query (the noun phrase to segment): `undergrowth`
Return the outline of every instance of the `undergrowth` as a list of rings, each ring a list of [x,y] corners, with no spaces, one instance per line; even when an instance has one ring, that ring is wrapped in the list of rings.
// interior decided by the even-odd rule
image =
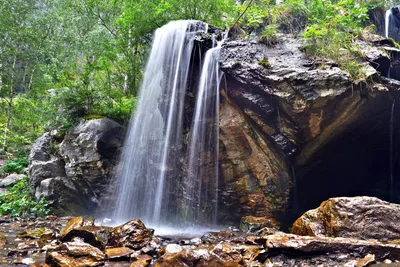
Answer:
[[[331,0],[287,0],[280,5],[275,5],[275,1],[267,0],[254,1],[247,9],[244,16],[240,20],[241,27],[246,30],[249,35],[260,35],[260,42],[270,46],[278,42],[277,33],[279,31],[296,34],[302,31],[305,42],[302,49],[308,57],[326,58],[335,61],[338,66],[349,74],[353,80],[362,80],[366,78],[362,63],[364,57],[357,41],[364,32],[372,32],[373,26],[368,26],[368,11],[375,8],[382,7],[388,7],[391,1],[385,0],[343,0],[339,1]],[[244,11],[250,0],[248,0],[238,7],[238,11]]]
[[[38,201],[36,201],[32,191],[29,187],[28,180],[29,179],[25,178],[14,185],[7,188],[8,192],[4,194],[0,194],[0,216],[9,215],[14,216],[44,216],[49,214],[50,210],[48,207],[48,203],[43,197]]]

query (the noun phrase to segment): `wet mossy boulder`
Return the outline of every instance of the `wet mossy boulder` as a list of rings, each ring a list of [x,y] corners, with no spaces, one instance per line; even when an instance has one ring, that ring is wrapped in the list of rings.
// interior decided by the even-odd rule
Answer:
[[[107,188],[123,142],[124,128],[116,122],[106,118],[98,118],[100,119],[82,120],[69,131],[66,135],[61,137],[56,133],[50,132],[46,133],[38,139],[33,144],[29,158],[30,163],[29,174],[29,182],[38,200],[43,196],[47,199],[55,214],[60,215],[92,215],[100,205],[101,198],[108,195]]]
[[[332,198],[324,202],[316,209],[308,211],[295,221],[292,228],[293,233],[299,235],[314,236],[337,237],[347,237],[363,239],[391,240],[400,239],[400,205],[387,202],[374,197],[367,197],[346,197]]]

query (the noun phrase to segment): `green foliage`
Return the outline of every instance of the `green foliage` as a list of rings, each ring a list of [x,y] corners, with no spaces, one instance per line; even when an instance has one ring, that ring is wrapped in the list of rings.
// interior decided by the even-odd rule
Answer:
[[[3,167],[4,168],[0,169],[0,173],[16,173],[20,174],[23,173],[24,168],[28,167],[29,163],[27,159],[28,158],[15,158],[5,162]]]
[[[264,57],[263,59],[258,62],[259,65],[265,68],[270,68],[271,66],[271,65],[268,60],[268,59]]]
[[[33,194],[30,189],[28,184],[28,180],[29,179],[25,178],[14,185],[8,188],[9,192],[5,194],[0,194],[0,216],[6,215],[17,216],[28,216],[26,215],[44,216],[50,212],[47,201],[43,198],[37,202],[34,198]]]
[[[260,38],[260,42],[265,44],[268,46],[272,46],[278,43],[277,30],[277,25],[275,24],[270,24],[272,25],[267,25],[263,31],[261,36]]]
[[[306,53],[311,56],[320,56],[332,59],[339,64],[340,67],[349,73],[352,78],[356,80],[365,78],[365,74],[360,63],[360,54],[355,42],[358,37],[365,29],[364,23],[368,18],[367,14],[368,10],[366,6],[367,2],[363,2],[352,0],[338,1],[334,3],[328,1],[318,0],[311,3],[309,12],[310,20],[310,24],[306,29],[303,35],[307,42],[304,48]]]

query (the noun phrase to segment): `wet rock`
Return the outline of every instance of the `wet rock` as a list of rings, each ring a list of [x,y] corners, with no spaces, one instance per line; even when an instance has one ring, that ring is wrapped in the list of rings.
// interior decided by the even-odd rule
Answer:
[[[26,265],[30,266],[35,264],[35,261],[31,258],[19,258],[12,261],[13,264],[22,265]]]
[[[64,241],[69,241],[77,237],[83,239],[84,241],[85,242],[102,250],[104,250],[108,243],[109,243],[110,237],[110,233],[112,228],[104,226],[92,226],[88,225],[90,226],[84,226],[73,229],[61,240]]]
[[[227,231],[222,231],[220,232],[212,232],[205,234],[201,237],[202,242],[213,244],[214,244],[220,241],[225,241],[235,236],[235,234],[231,232]]]
[[[366,239],[370,239],[387,240],[400,238],[400,224],[398,224],[400,217],[400,205],[389,203],[374,197],[343,197],[339,198],[332,198],[322,203],[317,209],[311,210],[302,215],[293,225],[292,230],[294,234],[314,236],[343,237],[348,237]]]
[[[33,249],[38,249],[43,247],[44,245],[44,243],[42,241],[38,240],[31,240],[33,241],[28,241],[20,243],[18,243],[17,248],[18,250]]]
[[[46,161],[50,160],[51,157],[49,152],[50,144],[50,143],[52,139],[51,134],[47,132],[37,139],[32,145],[31,151],[29,156],[29,160],[30,162],[37,161]]]
[[[354,254],[364,256],[367,254],[374,254],[376,258],[382,260],[387,257],[400,258],[400,245],[395,245],[383,243],[376,240],[362,240],[351,238],[341,238],[321,237],[299,236],[291,234],[277,234],[263,237],[265,241],[265,245],[269,250],[269,252],[276,252],[292,254],[295,253],[299,253],[303,255],[310,255],[331,253]]]
[[[7,243],[7,241],[6,236],[2,233],[0,233],[0,249],[4,247]]]
[[[172,254],[181,252],[183,249],[183,247],[179,245],[175,244],[168,244],[165,249],[165,253],[169,253]]]
[[[5,179],[0,180],[0,187],[4,187],[11,186],[18,182],[22,180],[27,176],[23,174],[17,174],[13,173],[15,174],[11,174],[4,178]]]
[[[115,259],[124,260],[129,259],[134,250],[130,249],[126,247],[119,247],[117,248],[110,248],[106,249],[106,254],[108,259]]]
[[[124,129],[116,122],[106,118],[87,120],[82,121],[67,134],[60,146],[60,153],[65,162],[65,169],[68,177],[84,177],[84,179],[95,195],[100,195],[106,191],[108,185],[110,169],[115,162],[123,141],[124,133]]]
[[[137,250],[142,248],[150,244],[153,235],[153,231],[146,228],[144,224],[140,220],[136,219],[128,222],[120,226],[113,228],[111,231],[110,245],[115,247],[119,247],[124,246]]]
[[[44,197],[47,199],[57,215],[74,214],[72,215],[92,214],[99,205],[99,200],[106,191],[112,167],[116,164],[116,158],[122,145],[123,133],[123,128],[117,123],[105,118],[101,119],[89,120],[83,120],[72,129],[63,139],[58,136],[46,133],[34,143],[30,156],[29,181],[37,199]]]
[[[356,260],[355,266],[358,267],[362,267],[367,266],[371,263],[375,261],[375,255],[373,254],[367,254],[365,257],[357,261]]]
[[[62,230],[59,235],[59,238],[63,238],[73,230],[74,229],[83,226],[84,220],[82,219],[84,218],[80,216],[72,219],[68,222]]]
[[[130,267],[145,267],[150,266],[150,264],[153,258],[151,256],[144,254],[139,256],[131,263]]]
[[[255,232],[261,229],[266,227],[271,228],[273,228],[277,226],[275,221],[267,218],[266,217],[262,217],[246,216],[241,219],[240,224],[240,230],[243,232]]]
[[[49,239],[54,236],[55,236],[55,232],[54,230],[49,228],[42,227],[40,228],[28,229],[24,231],[17,233],[17,237],[20,238],[25,238],[40,239],[45,238]]]
[[[236,250],[232,247],[226,244],[219,244],[214,246],[200,246],[190,250],[184,249],[179,252],[175,253],[166,253],[160,257],[157,261],[155,265],[156,267],[167,266],[181,267],[192,266],[204,267],[209,266],[246,266],[243,260],[240,252]]]
[[[95,247],[85,243],[79,240],[75,240],[74,242],[66,242],[59,246],[55,249],[51,251],[47,251],[46,256],[46,263],[52,266],[63,267],[68,267],[72,266],[81,267],[98,266],[103,265],[106,258],[106,255],[99,249]]]

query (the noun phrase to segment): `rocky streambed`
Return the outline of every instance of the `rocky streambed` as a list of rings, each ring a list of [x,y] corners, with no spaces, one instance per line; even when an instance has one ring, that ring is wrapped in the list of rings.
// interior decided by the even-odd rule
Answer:
[[[396,223],[400,214],[400,205],[393,204],[371,197],[355,197],[353,198],[336,198],[326,201],[318,208],[306,213],[296,221],[290,234],[271,227],[271,221],[264,217],[244,217],[239,230],[232,229],[228,231],[212,232],[196,238],[169,238],[154,235],[154,230],[147,228],[140,220],[135,219],[116,227],[98,226],[93,219],[49,216],[45,218],[28,219],[0,217],[0,266],[22,265],[31,266],[129,266],[133,267],[146,266],[297,266],[400,266],[400,226]]]

